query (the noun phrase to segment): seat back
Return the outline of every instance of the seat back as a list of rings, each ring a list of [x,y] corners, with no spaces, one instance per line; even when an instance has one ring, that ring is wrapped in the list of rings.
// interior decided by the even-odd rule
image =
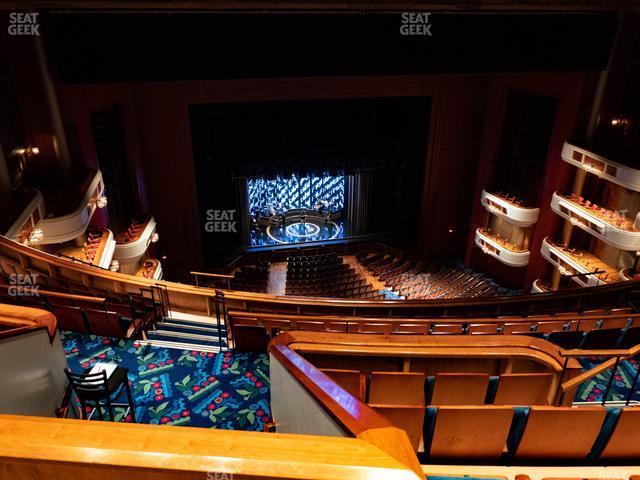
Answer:
[[[438,408],[429,453],[429,460],[469,459],[485,461],[497,461],[504,451],[513,417],[513,411],[512,407],[490,406],[477,407],[463,406],[444,406]]]
[[[482,324],[469,324],[468,330],[469,334],[498,334],[498,325],[496,324],[480,323]]]
[[[559,331],[563,330],[567,322],[561,321],[543,321],[539,322],[538,321],[535,331],[538,332],[550,333],[554,331]]]
[[[599,458],[610,461],[637,460],[640,456],[640,441],[638,441],[638,437],[640,430],[640,408],[636,407],[623,408],[621,412],[614,430],[605,448]]]
[[[606,413],[605,408],[595,407],[532,407],[520,441],[515,450],[515,459],[520,460],[538,459],[572,461],[584,461],[590,452],[601,429]]]
[[[369,393],[369,403],[378,404],[407,405],[425,405],[425,400],[424,390],[425,376],[423,373],[395,372],[372,372],[370,376]]]
[[[354,370],[332,369],[319,369],[350,394],[362,401],[365,399],[365,376],[360,371]]]
[[[533,324],[532,322],[519,322],[515,323],[505,323],[502,330],[504,334],[512,334],[515,332],[526,332],[530,331]]]
[[[363,324],[359,324],[357,328],[357,333],[387,334],[391,334],[392,326],[390,323],[367,323]]]
[[[398,334],[417,334],[424,335],[429,334],[429,326],[426,324],[398,324],[393,332],[393,333]]]
[[[52,311],[56,316],[58,323],[58,328],[61,330],[70,330],[85,333],[93,333],[90,325],[86,318],[86,314],[78,307],[64,306],[59,305],[52,307]]]
[[[632,327],[627,330],[621,342],[620,347],[626,349],[631,348],[636,345],[640,344],[640,327]]]
[[[547,339],[548,341],[553,343],[564,349],[575,349],[579,347],[584,338],[584,333],[581,331],[555,331],[550,333]]]
[[[425,407],[418,405],[385,405],[369,404],[369,406],[388,419],[390,423],[406,432],[413,447],[416,452],[422,450],[423,438],[423,427],[425,411]]]
[[[456,334],[462,334],[464,333],[462,324],[455,324],[433,323],[431,330],[431,334],[439,335]]]
[[[484,405],[489,383],[489,375],[480,373],[438,373],[436,377],[430,404],[435,405]]]
[[[504,374],[500,375],[498,386],[494,402],[495,405],[548,405],[548,400],[553,381],[554,375],[550,373],[518,373],[516,374]]]
[[[581,346],[582,349],[615,349],[617,346],[622,334],[621,329],[617,328],[605,328],[607,329],[592,330],[587,333],[584,341]]]

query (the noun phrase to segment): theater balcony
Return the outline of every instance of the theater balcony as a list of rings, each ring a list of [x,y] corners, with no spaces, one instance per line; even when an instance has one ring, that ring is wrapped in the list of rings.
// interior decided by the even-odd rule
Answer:
[[[555,192],[552,198],[551,207],[553,211],[573,224],[606,243],[621,250],[634,251],[640,249],[640,230],[635,227],[640,220],[637,216],[634,221],[613,211],[603,208],[580,197]]]
[[[508,196],[488,192],[483,189],[481,199],[481,203],[486,210],[490,213],[503,218],[510,223],[522,227],[530,226],[536,223],[538,219],[539,212],[539,208],[532,208],[524,206],[517,200]]]
[[[541,279],[535,279],[532,285],[531,293],[544,293],[551,292],[550,285],[546,282]]]
[[[576,248],[568,248],[551,240],[547,237],[543,241],[541,249],[542,256],[552,264],[557,267],[562,275],[571,277],[577,284],[584,287],[600,285],[622,281],[619,271],[608,265],[593,254]]]
[[[0,230],[5,236],[23,244],[28,240],[30,234],[40,223],[46,212],[42,194],[37,189],[30,189],[28,190],[15,190],[11,192],[11,196],[4,204],[0,204]]]
[[[138,270],[140,260],[146,252],[150,244],[157,240],[156,226],[156,222],[154,218],[150,216],[139,222],[134,221],[128,228],[120,233],[116,237],[116,244],[114,258],[119,261],[121,273],[135,274]]]
[[[159,260],[155,259],[147,259],[141,263],[140,267],[135,275],[139,277],[143,277],[149,279],[159,280],[162,279],[163,273],[161,264]]]
[[[100,229],[88,233],[86,240],[81,243],[77,241],[70,245],[66,245],[55,251],[58,255],[71,258],[86,263],[103,268],[109,268],[113,259],[116,243],[112,232],[107,229]]]
[[[514,267],[522,267],[528,265],[530,254],[529,250],[524,250],[515,244],[504,239],[494,234],[483,228],[478,228],[476,231],[475,242],[477,246],[481,248],[484,253],[490,255],[505,264]]]
[[[43,237],[37,242],[42,245],[64,243],[75,239],[82,235],[86,230],[96,209],[101,205],[107,205],[99,202],[104,192],[104,184],[101,172],[97,170],[84,170],[71,173],[71,178],[43,178],[39,183],[47,208],[47,217],[43,219],[40,225]]]
[[[567,162],[590,173],[634,191],[640,191],[640,170],[631,168],[627,166],[620,164],[569,143],[565,142],[561,155],[562,159]]]
[[[633,280],[638,278],[638,274],[634,273],[634,269],[633,267],[629,267],[629,268],[622,269],[619,273],[620,276],[622,280],[628,281],[629,280]]]

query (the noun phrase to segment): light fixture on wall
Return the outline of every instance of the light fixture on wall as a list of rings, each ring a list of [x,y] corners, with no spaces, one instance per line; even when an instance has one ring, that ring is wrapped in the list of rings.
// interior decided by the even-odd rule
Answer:
[[[39,227],[37,227],[32,230],[31,231],[29,235],[29,242],[34,245],[40,243],[44,238],[44,234],[43,230]]]
[[[151,239],[150,239],[152,243],[157,243],[159,240],[159,234],[156,232],[155,232],[151,235]]]
[[[627,118],[623,117],[615,117],[611,119],[611,125],[615,127],[626,127],[629,125],[629,121]]]
[[[120,267],[120,264],[118,260],[116,259],[115,259],[111,261],[109,268],[109,270],[115,272],[119,271]]]
[[[108,198],[104,195],[100,195],[96,200],[96,206],[101,209],[106,207],[108,204]]]

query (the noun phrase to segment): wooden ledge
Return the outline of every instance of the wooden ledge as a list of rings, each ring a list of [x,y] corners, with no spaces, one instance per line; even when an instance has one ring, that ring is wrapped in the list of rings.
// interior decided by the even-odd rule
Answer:
[[[406,480],[419,478],[415,472],[371,443],[357,439],[206,429],[201,428],[145,425],[6,415],[0,415],[0,478],[59,478],[127,480],[206,478],[206,472],[231,475],[239,479],[299,479],[372,480],[377,479]]]
[[[300,352],[315,353],[392,356],[475,357],[481,356],[489,358],[512,357],[526,358],[543,364],[555,372],[563,371],[564,361],[557,347],[546,341],[532,337],[518,336],[488,335],[484,336],[450,335],[433,336],[429,335],[389,335],[353,334],[297,331],[288,331],[277,336],[270,342],[272,346],[283,345]],[[575,367],[575,360],[570,360],[569,368]]]

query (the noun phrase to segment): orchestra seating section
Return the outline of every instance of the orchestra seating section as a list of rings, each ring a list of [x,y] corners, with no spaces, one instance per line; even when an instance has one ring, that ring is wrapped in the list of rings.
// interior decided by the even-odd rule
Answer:
[[[292,255],[287,258],[286,295],[293,295],[344,298],[373,299],[385,299],[384,295],[378,292],[351,266],[334,252],[308,255]]]
[[[368,270],[376,278],[387,286],[389,290],[406,299],[428,299],[493,296],[504,294],[506,290],[484,276],[466,268],[443,264],[442,262],[426,262],[400,258],[394,255],[364,250],[355,255],[358,262]]]
[[[434,319],[415,317],[402,318],[372,317],[319,316],[286,314],[276,314],[230,310],[227,317],[238,347],[242,348],[243,338],[254,338],[250,343],[256,349],[255,337],[260,338],[261,350],[265,348],[268,339],[283,331],[295,330],[388,335],[524,335],[548,340],[564,349],[582,349],[597,350],[628,349],[640,343],[640,315],[631,307],[578,311],[566,311],[545,315],[483,317],[471,318],[444,318]]]
[[[269,277],[270,262],[266,260],[259,260],[255,266],[243,266],[239,269],[235,271],[229,285],[231,289],[249,292],[262,293],[267,293],[267,289]]]

